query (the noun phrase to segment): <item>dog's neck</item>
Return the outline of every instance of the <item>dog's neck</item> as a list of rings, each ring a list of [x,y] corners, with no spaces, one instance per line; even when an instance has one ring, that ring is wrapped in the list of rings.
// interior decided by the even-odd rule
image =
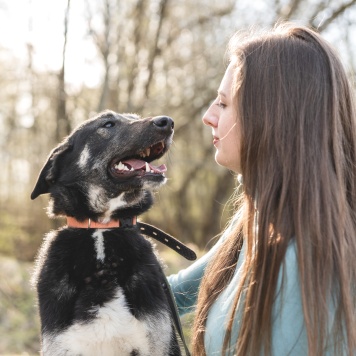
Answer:
[[[86,205],[87,198],[76,191],[71,195],[76,198],[72,200],[70,195],[63,191],[62,194],[67,199],[60,199],[55,195],[52,196],[51,202],[48,213],[51,218],[55,218],[56,216],[67,217],[72,217],[80,222],[84,221],[87,225],[89,219],[93,222],[106,223],[109,221],[117,221],[125,219],[134,219],[132,218],[140,215],[148,210],[152,206],[153,202],[152,193],[146,190],[141,200],[136,204],[129,206],[124,206],[112,211],[94,211],[87,203]]]
[[[89,219],[82,220],[80,221],[73,217],[67,216],[67,227],[72,228],[76,228],[99,229],[105,229],[123,227],[129,227],[133,226],[137,224],[137,217],[135,216],[131,218],[116,219],[107,221],[99,222],[101,221],[92,221],[89,217]]]

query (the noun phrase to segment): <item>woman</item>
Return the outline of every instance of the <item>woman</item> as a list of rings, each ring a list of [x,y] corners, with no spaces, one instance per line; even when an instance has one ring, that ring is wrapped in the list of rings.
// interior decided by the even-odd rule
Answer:
[[[310,29],[289,24],[280,24],[269,32],[248,36],[237,33],[229,43],[229,65],[220,86],[217,97],[204,116],[203,122],[212,128],[213,142],[216,148],[215,162],[243,176],[242,194],[238,209],[230,225],[213,249],[189,268],[169,278],[181,314],[196,309],[192,347],[194,355],[356,355],[356,125],[354,99],[343,67],[333,49],[316,33]]]

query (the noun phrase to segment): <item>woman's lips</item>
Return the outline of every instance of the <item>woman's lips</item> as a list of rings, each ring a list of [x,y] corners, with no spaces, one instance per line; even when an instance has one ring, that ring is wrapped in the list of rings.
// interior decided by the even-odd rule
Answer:
[[[213,143],[216,147],[216,145],[219,141],[219,138],[215,136],[213,136]]]

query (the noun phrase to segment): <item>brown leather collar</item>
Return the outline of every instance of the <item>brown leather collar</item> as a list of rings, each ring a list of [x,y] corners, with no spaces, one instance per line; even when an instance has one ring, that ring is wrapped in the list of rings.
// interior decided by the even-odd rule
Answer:
[[[91,219],[86,219],[82,221],[77,220],[73,217],[67,217],[67,226],[71,228],[77,228],[98,229],[106,229],[122,227],[125,225],[121,220],[110,220],[109,222],[105,223],[92,221]],[[130,218],[130,225],[136,225],[137,223],[137,217],[135,216],[132,218]]]
[[[71,228],[94,229],[128,228],[137,227],[143,235],[148,236],[164,244],[172,249],[185,258],[192,261],[196,259],[196,255],[195,252],[181,242],[165,232],[151,225],[141,222],[137,222],[137,217],[135,216],[131,218],[124,218],[116,220],[111,220],[107,223],[95,222],[90,219],[86,219],[82,221],[77,220],[73,217],[67,217],[67,227]]]

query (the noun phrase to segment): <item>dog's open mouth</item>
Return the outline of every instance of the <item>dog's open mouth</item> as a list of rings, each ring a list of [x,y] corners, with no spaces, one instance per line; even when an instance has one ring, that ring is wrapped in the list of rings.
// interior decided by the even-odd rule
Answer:
[[[140,176],[156,174],[157,175],[163,175],[167,170],[166,166],[163,164],[159,166],[153,166],[150,162],[159,158],[163,155],[166,150],[166,145],[164,141],[160,141],[162,142],[157,143],[137,152],[138,153],[134,155],[123,159],[114,159],[110,166],[111,173],[116,177],[123,177]]]

